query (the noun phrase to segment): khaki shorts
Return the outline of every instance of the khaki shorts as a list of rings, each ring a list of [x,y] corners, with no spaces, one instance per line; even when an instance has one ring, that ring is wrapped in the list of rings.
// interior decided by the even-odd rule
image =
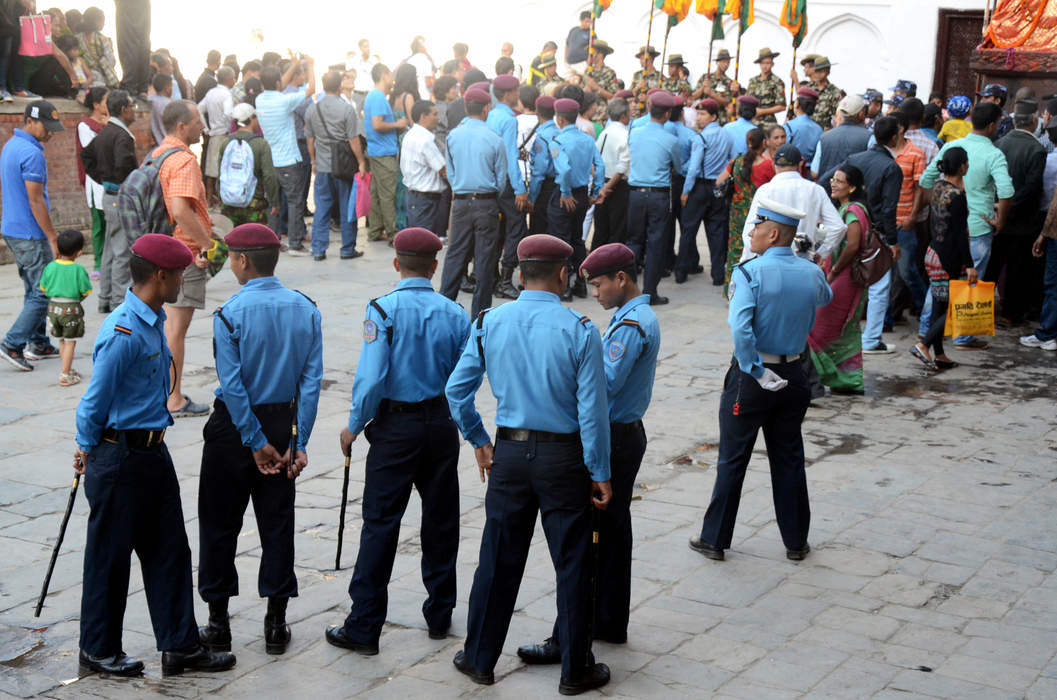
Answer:
[[[205,308],[205,292],[208,279],[208,270],[197,268],[193,262],[184,271],[183,282],[176,302],[169,305],[176,307],[187,307],[200,310]]]
[[[64,302],[50,301],[48,307],[48,318],[50,322],[52,336],[61,339],[74,339],[83,337],[85,332],[84,314],[82,305],[78,302]]]
[[[206,153],[204,173],[205,177],[219,178],[220,158],[220,145],[224,138],[224,134],[209,137]]]

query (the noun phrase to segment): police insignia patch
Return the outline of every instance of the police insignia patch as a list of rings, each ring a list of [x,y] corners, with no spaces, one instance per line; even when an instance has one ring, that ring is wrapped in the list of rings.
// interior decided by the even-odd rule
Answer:
[[[618,341],[614,340],[610,342],[608,349],[608,356],[610,361],[614,362],[620,359],[625,354],[625,346]]]
[[[551,157],[556,159],[559,153],[559,149],[556,146],[552,146],[550,150]]]
[[[729,283],[728,292],[728,300],[732,300],[734,295],[735,289],[735,280],[731,279]]]
[[[363,338],[366,343],[372,343],[378,338],[378,325],[373,321],[369,320],[365,320],[363,326]]]

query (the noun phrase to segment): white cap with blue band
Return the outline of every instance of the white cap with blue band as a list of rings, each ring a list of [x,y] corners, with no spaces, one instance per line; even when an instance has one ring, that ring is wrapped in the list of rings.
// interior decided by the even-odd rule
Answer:
[[[768,221],[772,221],[797,228],[801,219],[805,217],[806,213],[775,201],[765,198],[760,198],[757,205],[756,218],[753,223],[758,224]]]

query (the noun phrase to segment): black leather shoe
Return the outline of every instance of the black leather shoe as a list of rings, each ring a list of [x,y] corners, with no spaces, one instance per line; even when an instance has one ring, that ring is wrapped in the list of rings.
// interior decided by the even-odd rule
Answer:
[[[787,554],[786,552],[787,559],[794,561],[803,561],[811,550],[810,545],[805,544],[804,548],[797,550],[787,549]]]
[[[669,303],[669,298],[661,296],[655,294],[651,294],[649,303],[651,306],[658,305],[665,305]]]
[[[264,624],[264,633],[266,649],[266,653],[270,655],[280,655],[285,653],[292,636],[289,625],[283,620],[270,619],[266,616]]]
[[[236,658],[231,652],[212,652],[200,645],[190,650],[176,651],[164,651],[162,657],[162,676],[180,675],[186,670],[212,672],[219,672],[228,670],[235,666]]]
[[[688,278],[687,273],[683,272],[676,272],[674,280],[677,284],[682,284],[686,282]]]
[[[588,294],[586,283],[582,277],[577,277],[572,289],[574,295],[580,298],[587,298]]]
[[[433,640],[443,640],[448,637],[449,627],[443,628],[428,628],[428,634],[429,638]]]
[[[493,672],[480,672],[472,668],[468,659],[466,658],[464,650],[460,650],[453,659],[453,663],[457,670],[470,678],[474,683],[482,685],[492,685],[495,681]]]
[[[725,282],[724,280],[712,280],[712,286],[722,286]]]
[[[144,665],[142,661],[128,657],[123,651],[114,656],[108,657],[94,657],[81,650],[79,654],[79,669],[82,676],[91,673],[102,673],[111,675],[129,677],[143,674]]]
[[[663,278],[667,278],[671,277],[672,273],[672,269],[667,268],[662,271],[661,277]]]
[[[705,271],[702,265],[698,265],[691,270],[691,274],[701,274]]]
[[[557,664],[561,662],[561,649],[557,639],[552,637],[539,644],[535,644],[525,645],[518,648],[517,654],[525,663],[534,665]]]
[[[346,260],[356,259],[363,256],[365,254],[361,251],[356,250],[354,253],[348,254],[341,254],[339,259]]]
[[[724,550],[717,548],[696,536],[689,539],[689,547],[693,550],[701,554],[710,559],[721,561],[725,560]]]
[[[610,680],[610,669],[605,663],[594,663],[588,667],[575,679],[562,678],[559,685],[559,694],[564,695],[576,695],[605,686]]]
[[[314,261],[322,261],[326,260],[326,254],[324,253],[322,254],[313,256]]]
[[[349,638],[346,633],[343,625],[328,627],[325,633],[325,637],[327,642],[334,646],[350,650],[365,656],[373,656],[378,654],[379,650],[377,645],[372,645],[355,641]]]
[[[560,298],[564,302],[571,302],[573,298],[573,294],[571,286],[562,293]]]
[[[200,643],[210,651],[219,652],[230,652],[232,639],[230,629],[226,619],[222,623],[210,617],[208,624],[198,628],[199,631]]]

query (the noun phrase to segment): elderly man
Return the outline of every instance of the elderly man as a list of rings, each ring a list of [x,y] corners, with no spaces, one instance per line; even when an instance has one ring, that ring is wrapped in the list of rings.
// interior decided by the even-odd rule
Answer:
[[[837,111],[840,116],[840,125],[822,134],[817,144],[811,164],[811,175],[817,179],[819,175],[826,173],[841,163],[849,156],[866,150],[872,134],[864,125],[867,107],[865,100],[857,95],[849,95],[839,102]],[[820,182],[824,188],[828,185],[824,182]]]

